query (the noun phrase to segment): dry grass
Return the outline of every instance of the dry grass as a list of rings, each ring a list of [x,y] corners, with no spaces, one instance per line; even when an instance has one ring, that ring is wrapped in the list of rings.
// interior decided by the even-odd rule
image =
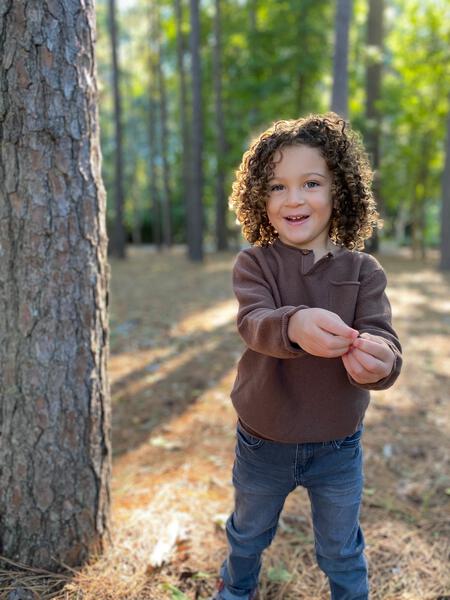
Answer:
[[[242,347],[233,327],[235,306],[230,285],[231,254],[209,256],[204,266],[190,265],[180,253],[158,256],[146,250],[133,251],[127,264],[113,263],[112,298],[112,328],[110,369],[113,393],[114,434],[113,509],[113,542],[106,552],[76,573],[48,581],[46,574],[9,568],[0,571],[1,599],[6,599],[13,579],[43,599],[123,600],[206,599],[213,589],[218,567],[225,556],[226,544],[223,523],[232,507],[231,469],[233,458],[235,416],[229,398],[236,363]],[[405,366],[399,382],[392,390],[374,393],[366,420],[365,440],[366,484],[362,518],[367,544],[373,600],[441,600],[450,598],[449,551],[450,501],[450,426],[448,416],[450,389],[450,280],[437,272],[433,260],[421,265],[401,256],[380,256],[388,272],[395,322],[404,346]],[[288,497],[275,541],[265,555],[261,584],[261,600],[321,600],[328,597],[326,580],[316,566],[307,496],[300,488]],[[180,532],[169,559],[159,568],[152,567],[150,558],[158,541],[172,531]],[[52,581],[61,588],[57,591],[49,586]]]

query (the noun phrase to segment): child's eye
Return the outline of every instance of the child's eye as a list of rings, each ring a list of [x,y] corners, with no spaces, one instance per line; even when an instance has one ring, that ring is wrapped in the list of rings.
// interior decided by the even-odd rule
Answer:
[[[315,181],[308,181],[304,184],[306,185],[308,189],[312,189],[319,185],[319,183]]]
[[[270,190],[271,192],[276,191],[280,191],[282,190],[284,186],[281,184],[276,184],[272,186],[271,185]]]

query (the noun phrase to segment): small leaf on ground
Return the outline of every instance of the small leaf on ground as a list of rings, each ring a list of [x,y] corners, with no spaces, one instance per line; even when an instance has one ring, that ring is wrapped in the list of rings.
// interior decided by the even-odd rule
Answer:
[[[174,585],[169,583],[163,583],[161,587],[165,590],[171,592],[170,600],[189,600],[188,596],[187,596],[178,588]]]
[[[289,582],[292,578],[292,574],[283,567],[269,567],[267,575],[269,580],[273,582]]]

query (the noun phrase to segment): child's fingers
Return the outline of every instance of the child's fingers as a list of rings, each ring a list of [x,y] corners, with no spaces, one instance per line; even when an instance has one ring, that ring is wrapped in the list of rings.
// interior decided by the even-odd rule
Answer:
[[[329,311],[324,310],[321,314],[320,322],[317,323],[320,328],[325,331],[334,335],[352,339],[356,338],[358,334],[358,331],[350,327],[336,314]]]
[[[383,372],[383,368],[384,364],[382,360],[379,359],[370,353],[362,351],[357,348],[353,347],[352,348],[349,354],[352,357],[353,361],[352,361],[360,373],[364,370],[374,374],[378,373]]]
[[[346,354],[342,356],[343,363],[347,371],[352,378],[359,383],[362,384],[373,382],[379,379],[378,373],[373,373],[369,371],[355,358],[356,350],[352,350],[351,352]]]
[[[391,351],[387,343],[380,338],[381,341],[366,338],[362,336],[353,341],[353,347],[354,347],[382,361],[386,359],[389,355]]]
[[[313,355],[329,358],[339,357],[350,349],[351,341],[347,338],[343,338],[339,336],[335,336],[324,331],[317,327],[309,339],[305,349]]]
[[[327,357],[331,358],[336,357],[340,357],[347,353],[349,349],[349,345],[347,344],[345,345],[339,346],[329,350]]]
[[[347,353],[342,356],[343,363],[348,373],[357,381],[359,372],[360,371],[360,367],[358,363],[351,353]]]
[[[346,352],[349,348],[352,342],[352,340],[347,337],[345,337],[334,335],[322,329],[318,328],[316,334],[316,343],[323,348],[334,353],[338,352]],[[333,355],[339,355],[338,353]]]
[[[382,345],[386,345],[387,341],[382,337],[365,332],[361,334],[360,335],[358,339],[366,339]]]
[[[333,350],[342,349],[348,350],[351,346],[352,340],[347,337],[338,336],[331,334],[326,333],[324,339],[327,347]]]

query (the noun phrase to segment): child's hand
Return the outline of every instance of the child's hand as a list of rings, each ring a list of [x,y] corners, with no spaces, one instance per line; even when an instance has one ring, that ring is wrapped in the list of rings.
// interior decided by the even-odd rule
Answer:
[[[355,340],[348,353],[342,356],[343,363],[347,371],[356,382],[362,384],[375,383],[389,375],[391,373],[395,359],[394,354],[384,338],[366,333],[362,333],[360,337]]]
[[[296,343],[307,352],[313,355],[323,357],[330,358],[342,356],[347,352],[358,335],[358,331],[350,327],[336,314],[325,309],[317,308],[301,309],[292,315],[289,320],[288,329],[288,336],[290,340]]]

